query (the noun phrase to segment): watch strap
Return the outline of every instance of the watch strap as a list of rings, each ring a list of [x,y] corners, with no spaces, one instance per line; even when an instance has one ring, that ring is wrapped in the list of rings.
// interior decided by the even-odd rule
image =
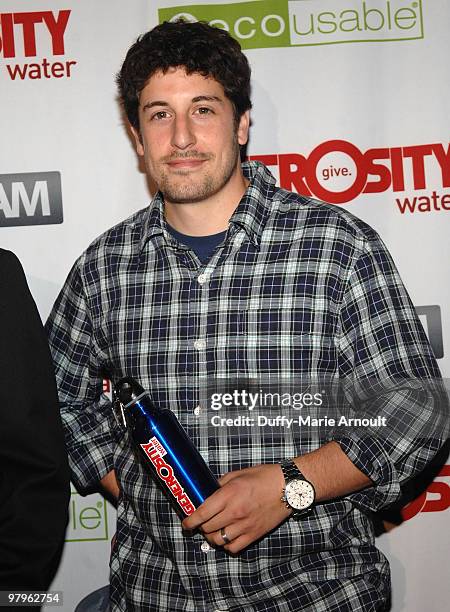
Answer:
[[[303,480],[307,480],[297,466],[293,460],[286,460],[280,463],[281,467],[286,482],[293,479],[299,478]]]

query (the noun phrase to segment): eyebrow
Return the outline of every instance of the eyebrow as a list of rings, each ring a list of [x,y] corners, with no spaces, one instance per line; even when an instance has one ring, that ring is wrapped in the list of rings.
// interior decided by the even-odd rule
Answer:
[[[209,101],[218,102],[223,105],[223,99],[217,96],[211,95],[201,95],[193,98],[190,102],[195,103],[205,101]],[[154,107],[166,107],[170,105],[167,101],[159,100],[154,101],[148,102],[143,106],[142,110],[145,111]]]
[[[195,102],[204,101],[216,101],[223,104],[223,99],[217,96],[211,95],[201,95],[203,96],[198,96],[192,99],[192,102],[197,103]]]

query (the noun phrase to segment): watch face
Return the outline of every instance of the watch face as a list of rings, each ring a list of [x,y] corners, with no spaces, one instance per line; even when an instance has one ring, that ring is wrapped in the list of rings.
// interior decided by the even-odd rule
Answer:
[[[313,504],[315,497],[314,487],[308,481],[300,479],[295,479],[290,481],[286,484],[285,495],[287,503],[295,510],[303,510],[308,508]]]

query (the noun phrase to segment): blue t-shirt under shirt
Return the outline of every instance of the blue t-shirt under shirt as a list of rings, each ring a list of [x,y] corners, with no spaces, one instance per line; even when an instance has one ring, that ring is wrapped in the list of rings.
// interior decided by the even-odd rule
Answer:
[[[221,233],[205,236],[191,236],[180,233],[168,224],[167,223],[167,228],[170,234],[181,243],[187,246],[192,250],[193,250],[200,260],[202,264],[206,264],[212,256],[216,248],[221,244],[225,237],[227,231],[219,232]]]

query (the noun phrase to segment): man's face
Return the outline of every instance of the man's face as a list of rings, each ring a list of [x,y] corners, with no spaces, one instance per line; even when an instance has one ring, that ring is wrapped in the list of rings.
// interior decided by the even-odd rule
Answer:
[[[166,203],[180,204],[205,201],[219,193],[223,196],[240,174],[239,145],[247,143],[249,120],[249,113],[244,113],[236,127],[232,104],[225,95],[222,85],[212,78],[204,77],[198,73],[186,74],[184,68],[172,68],[166,73],[158,72],[153,75],[141,92],[139,109],[140,133],[134,132],[138,154],[144,156],[147,171],[164,195]]]

